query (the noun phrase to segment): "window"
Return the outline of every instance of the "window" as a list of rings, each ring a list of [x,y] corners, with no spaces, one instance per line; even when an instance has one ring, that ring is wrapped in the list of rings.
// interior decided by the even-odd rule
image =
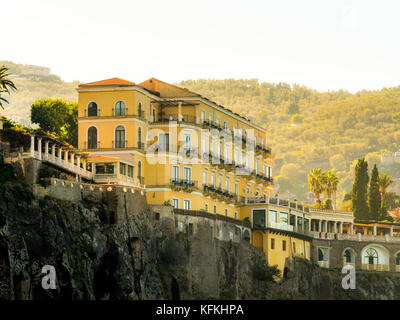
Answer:
[[[255,228],[264,229],[266,226],[266,214],[265,209],[254,209],[252,213],[253,219],[252,217],[253,227]]]
[[[271,249],[275,249],[275,239],[273,238],[271,238]]]
[[[259,172],[259,162],[260,161],[256,160],[256,165],[255,172],[257,176]]]
[[[142,105],[140,101],[138,104],[138,116],[141,118],[143,118],[143,114]]]
[[[201,123],[203,124],[205,121],[205,112],[203,109],[201,112]]]
[[[209,122],[212,126],[213,122],[213,115],[211,112],[209,115]]]
[[[186,182],[190,182],[191,180],[191,168],[187,167],[184,167],[183,172],[184,175],[183,178]]]
[[[126,164],[122,163],[120,163],[120,174],[122,175],[126,175]]]
[[[282,240],[282,251],[286,251],[286,240]]]
[[[220,127],[220,117],[217,117],[216,122],[216,126],[219,127]]]
[[[114,174],[114,164],[106,164],[105,167],[105,173],[108,174]]]
[[[237,197],[238,195],[238,185],[239,184],[235,183],[234,192]]]
[[[128,166],[128,176],[132,178],[133,178],[133,168],[134,170],[133,166],[129,165]]]
[[[145,183],[142,181],[144,180],[142,176],[142,165],[141,161],[138,161],[138,178],[141,184]]]
[[[228,216],[228,209],[225,209],[225,216]]]
[[[212,174],[211,177],[211,184],[214,188],[215,186],[215,174]]]
[[[189,134],[184,134],[184,147],[183,145],[184,152],[186,152],[190,151],[191,147],[191,135]]]
[[[122,126],[117,126],[115,130],[115,148],[125,148],[125,128]]]
[[[257,145],[257,136],[254,136],[254,147],[258,146]]]
[[[209,208],[208,204],[206,202],[205,207],[205,211],[208,212]]]
[[[174,198],[172,200],[172,206],[175,208],[179,208],[179,200],[180,199]]]
[[[189,223],[188,228],[189,235],[193,235],[193,224],[191,223]]]
[[[206,137],[202,137],[202,155],[203,157],[206,152]]]
[[[302,248],[302,244],[300,242],[299,247],[299,251],[302,256],[303,253]]]
[[[229,180],[227,180],[229,179],[225,180],[225,191],[228,192],[229,192]]]
[[[280,212],[279,215],[279,223],[282,224],[288,225],[288,213],[284,212]]]
[[[172,179],[173,181],[172,180],[173,183],[179,181],[179,166],[173,166],[172,169]]]
[[[224,121],[224,129],[227,130],[227,123],[228,122]]]
[[[263,176],[266,176],[266,167],[267,166],[263,165]]]
[[[98,174],[105,174],[105,168],[104,164],[96,164],[95,169],[95,173]]]
[[[261,139],[261,147],[264,148],[264,139]]]
[[[318,261],[324,261],[324,254],[322,249],[320,248],[318,248]]]
[[[184,210],[190,210],[190,200],[184,200]]]
[[[346,249],[344,253],[344,262],[347,263],[351,263],[355,262],[353,260],[353,256],[350,249]]]
[[[235,219],[238,219],[238,212],[235,212],[234,215]]]
[[[156,122],[156,109],[153,108],[152,117],[153,118],[153,122]]]
[[[221,189],[222,189],[222,178],[220,175],[218,178],[218,188]]]
[[[368,248],[365,253],[365,258],[368,264],[378,264],[378,254],[376,250],[372,248]]]
[[[277,223],[277,211],[275,210],[269,210],[269,222],[276,223]]]
[[[225,146],[224,151],[224,161],[225,163],[229,163],[230,162],[229,159],[229,150],[227,146]]]
[[[92,126],[88,130],[88,137],[87,148],[90,149],[97,149],[97,128]]]
[[[159,137],[159,151],[162,151],[169,152],[169,134],[167,133],[165,134],[160,134]]]
[[[91,102],[88,104],[87,115],[88,116],[98,116],[98,107],[96,103],[95,102]]]
[[[122,101],[117,101],[115,105],[114,114],[116,116],[122,116],[126,114],[126,107],[124,102]]]
[[[207,185],[207,173],[205,170],[203,173],[203,185]]]
[[[400,265],[400,252],[396,254],[396,265]]]
[[[217,207],[215,204],[213,208],[214,210],[214,214],[217,214]]]
[[[143,148],[142,141],[142,130],[140,126],[138,129],[138,149],[142,149]]]

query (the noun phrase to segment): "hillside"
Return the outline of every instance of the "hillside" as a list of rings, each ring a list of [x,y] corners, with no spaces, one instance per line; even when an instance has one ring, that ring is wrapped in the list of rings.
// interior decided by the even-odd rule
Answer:
[[[400,87],[371,91],[362,91],[354,94],[344,91],[321,92],[299,85],[260,83],[257,79],[245,80],[201,80],[181,81],[179,85],[204,95],[248,117],[256,123],[269,129],[267,144],[272,147],[275,158],[275,177],[280,172],[278,180],[284,195],[304,200],[308,199],[306,184],[306,175],[310,168],[319,167],[327,169],[333,167],[340,171],[341,184],[339,191],[338,200],[342,199],[344,192],[350,190],[352,183],[352,164],[355,159],[366,156],[370,165],[379,161],[379,155],[382,150],[397,151],[400,147],[400,121],[393,115],[400,112]],[[400,179],[400,166],[397,164],[387,167],[380,166],[380,169]]]
[[[12,74],[12,78],[18,90],[8,97],[10,104],[5,107],[5,110],[0,110],[0,114],[5,115],[25,125],[30,125],[30,105],[36,100],[44,98],[59,98],[71,101],[77,101],[77,93],[75,89],[80,82],[63,82],[59,76],[50,73],[50,69],[37,66],[29,66],[15,63],[8,61],[0,61],[0,65],[5,65],[9,68],[9,72]]]
[[[280,195],[284,197],[294,197],[300,200],[311,200],[306,184],[306,176],[309,169],[316,167],[327,169],[333,167],[338,170],[341,181],[337,198],[339,202],[352,186],[352,162],[366,155],[370,165],[379,161],[379,155],[382,150],[397,151],[400,147],[400,87],[371,91],[362,91],[354,94],[344,91],[319,92],[301,85],[291,85],[284,83],[260,83],[257,79],[241,80],[230,79],[220,80],[208,80],[202,79],[181,81],[178,85],[188,88],[246,116],[258,124],[268,128],[268,145],[272,147],[275,160],[275,168],[274,175],[281,189]],[[5,61],[0,62],[9,67],[19,91],[11,94],[10,103],[2,113],[25,124],[29,124],[30,105],[36,100],[42,98],[60,98],[68,100],[77,100],[77,94],[75,89],[79,82],[63,82],[58,75],[51,74],[50,69],[36,66],[28,66]],[[400,164],[394,164],[386,167],[380,165],[379,169],[386,172],[395,178],[400,179]],[[391,188],[399,188],[400,182]]]

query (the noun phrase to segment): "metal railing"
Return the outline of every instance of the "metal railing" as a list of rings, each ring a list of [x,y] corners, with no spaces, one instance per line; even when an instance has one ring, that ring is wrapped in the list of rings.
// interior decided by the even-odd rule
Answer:
[[[115,141],[112,141],[113,148],[127,148],[128,142],[127,140],[119,140]]]
[[[90,143],[90,145],[86,140],[84,143],[84,149],[91,149],[89,150],[94,149],[92,150],[97,149],[101,148],[100,147],[100,141],[96,141],[98,142],[94,144]]]
[[[196,188],[197,186],[197,181],[194,181],[186,179],[172,179],[171,178],[170,183],[172,186],[177,186],[185,188]]]
[[[163,114],[158,116],[157,121],[158,122],[165,122],[174,121],[187,123],[196,124],[197,122],[197,117],[192,115],[182,114],[181,115],[174,113],[176,114]]]
[[[100,110],[98,107],[97,110],[96,114],[93,114],[89,115],[89,113],[88,109],[85,109],[85,117],[99,117],[100,115]]]

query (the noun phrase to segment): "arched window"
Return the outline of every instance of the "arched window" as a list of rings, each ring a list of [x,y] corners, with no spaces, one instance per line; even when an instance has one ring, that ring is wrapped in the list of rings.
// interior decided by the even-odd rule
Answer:
[[[138,115],[141,119],[143,116],[142,106],[141,102],[139,102],[138,107]]]
[[[92,126],[88,129],[87,146],[88,149],[97,149],[97,128]]]
[[[138,129],[138,149],[142,149],[143,148],[142,141],[142,130],[140,126]]]
[[[378,264],[378,255],[377,251],[373,248],[368,248],[365,253],[365,259],[367,260],[368,264]]]
[[[324,254],[321,248],[319,248],[318,251],[318,261],[324,261]]]
[[[90,102],[88,105],[87,112],[87,116],[98,116],[98,107],[96,103],[94,102]]]
[[[346,249],[344,253],[344,262],[347,263],[354,263],[354,260],[353,255],[350,249]]]
[[[396,265],[400,265],[400,252],[396,254]]]
[[[122,126],[117,126],[117,128],[115,130],[115,148],[125,148],[125,128]]]
[[[124,102],[122,101],[117,101],[115,105],[115,112],[114,112],[116,116],[122,116],[126,114],[126,107]]]

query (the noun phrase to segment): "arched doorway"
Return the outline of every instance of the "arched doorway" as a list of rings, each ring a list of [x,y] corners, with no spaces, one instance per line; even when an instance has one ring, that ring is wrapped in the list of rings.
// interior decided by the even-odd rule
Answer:
[[[97,149],[97,128],[92,126],[88,129],[87,146],[88,149]]]

